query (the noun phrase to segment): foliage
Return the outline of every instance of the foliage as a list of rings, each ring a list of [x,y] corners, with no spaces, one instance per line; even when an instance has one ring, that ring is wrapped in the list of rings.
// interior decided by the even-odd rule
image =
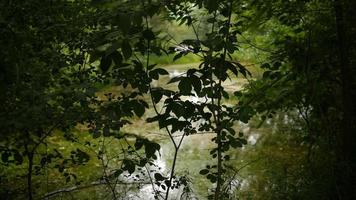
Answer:
[[[352,199],[355,160],[352,156],[355,151],[355,137],[351,134],[355,129],[355,107],[351,100],[355,95],[355,83],[352,66],[355,62],[353,42],[347,38],[355,32],[349,19],[353,3],[346,0],[290,1],[179,0],[169,1],[148,0],[116,1],[14,1],[0,2],[0,31],[1,35],[0,44],[6,51],[0,52],[0,101],[0,129],[1,177],[1,194],[5,199],[38,198],[49,198],[63,193],[103,184],[113,199],[129,197],[123,186],[117,187],[120,183],[130,185],[151,184],[155,199],[169,199],[172,190],[182,190],[185,198],[194,198],[189,176],[175,173],[182,144],[196,134],[213,134],[212,141],[215,146],[209,151],[212,161],[198,172],[210,181],[212,189],[206,198],[213,199],[233,199],[236,193],[249,198],[248,190],[240,192],[231,189],[235,177],[240,171],[231,157],[235,157],[238,148],[245,148],[247,141],[243,133],[236,128],[238,124],[249,123],[252,117],[260,118],[262,123],[285,112],[289,116],[294,116],[297,123],[288,124],[287,137],[281,134],[269,135],[256,150],[262,156],[279,161],[262,165],[266,173],[255,172],[260,168],[249,168],[257,174],[250,186],[250,191],[267,190],[252,198],[267,197],[271,199],[321,198]],[[156,124],[164,131],[174,150],[170,170],[167,174],[154,168],[161,146],[143,133],[138,135],[128,133],[122,130],[135,119],[145,120],[149,124]],[[189,60],[199,64],[184,69],[182,74],[169,78],[167,84],[157,86],[158,81],[167,80],[169,69],[164,67],[168,59],[181,64]],[[44,175],[49,178],[48,169],[54,170],[68,185],[75,184],[72,188],[51,188],[51,193],[38,177]],[[90,184],[81,187],[80,168],[93,163],[99,163],[101,172],[94,174]],[[225,83],[238,77],[246,78],[249,83],[242,91],[239,87],[228,91]],[[187,37],[166,30],[165,25],[187,27]],[[244,64],[259,65],[264,75],[254,77]],[[335,174],[319,188],[321,177],[331,171]],[[106,85],[119,88],[117,92],[102,92]],[[54,138],[71,145],[68,149],[59,147]],[[302,154],[300,160],[292,160],[289,156],[296,153]],[[281,153],[273,148],[285,146],[288,152]],[[329,169],[314,172],[325,163]],[[318,160],[318,155],[331,159]],[[26,172],[13,172],[24,167]],[[293,177],[289,177],[288,169],[294,172]],[[14,189],[10,189],[18,182],[22,182]],[[298,164],[309,165],[299,169]],[[250,63],[244,63],[247,56]],[[154,113],[145,112],[150,108]]]

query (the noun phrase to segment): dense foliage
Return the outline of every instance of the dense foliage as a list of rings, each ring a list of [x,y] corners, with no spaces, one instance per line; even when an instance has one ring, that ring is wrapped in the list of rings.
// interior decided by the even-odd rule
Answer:
[[[161,1],[150,0],[82,1],[59,0],[29,1],[8,0],[0,2],[0,45],[3,49],[0,54],[0,154],[0,193],[3,199],[50,199],[77,192],[75,198],[85,199],[90,198],[128,199],[146,184],[150,185],[154,199],[173,199],[173,193],[178,191],[180,199],[355,199],[356,112],[354,102],[356,84],[353,66],[356,60],[355,41],[351,39],[355,31],[352,12],[356,4],[350,0],[257,1],[251,0],[183,0]],[[197,171],[209,181],[209,192],[198,192],[188,173],[176,173],[182,144],[196,135],[210,137],[212,144],[209,148],[208,164]],[[168,139],[173,152],[168,172],[160,170],[157,161],[162,153],[160,140],[151,137],[145,127],[156,124],[159,134]],[[160,58],[172,58],[172,62],[185,58],[200,62],[185,67],[183,73],[172,76],[166,67],[157,62]],[[242,125],[249,123],[250,127],[263,128],[267,131],[256,148],[249,147]],[[244,169],[253,174],[246,187],[236,178]],[[166,26],[177,26],[186,27],[186,37],[168,31]],[[246,79],[246,85],[230,89],[227,85],[238,78]],[[143,121],[145,125],[136,133],[130,133],[127,128],[131,125],[141,126]],[[237,161],[240,157],[257,161],[240,166]]]

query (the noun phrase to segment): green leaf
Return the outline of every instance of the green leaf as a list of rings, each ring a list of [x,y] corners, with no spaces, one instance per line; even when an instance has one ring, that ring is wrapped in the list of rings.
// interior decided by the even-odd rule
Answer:
[[[201,90],[202,85],[201,87],[201,82],[200,80],[197,76],[193,75],[192,77],[191,75],[191,82],[193,86],[195,91],[197,92],[195,93],[199,93]]]
[[[229,94],[225,91],[223,90],[221,91],[223,96],[225,99],[229,99]]]
[[[205,175],[209,173],[209,170],[208,169],[204,169],[199,172],[201,175]]]
[[[278,61],[274,63],[273,62],[273,67],[270,69],[274,70],[278,70],[282,64],[280,63],[282,62],[278,62]]]
[[[151,91],[151,96],[152,94],[153,101],[155,104],[159,102],[161,99],[163,95],[162,90],[163,89],[157,88],[153,88]]]
[[[151,64],[153,65],[149,65],[147,68],[147,70],[151,70],[156,66],[158,65],[156,64]]]
[[[254,113],[254,110],[249,106],[243,106],[243,108],[242,106],[238,112],[239,116],[239,120],[245,123],[247,123]]]
[[[117,52],[119,51],[114,51],[111,55],[112,60],[113,60],[116,65],[121,65],[123,60],[123,58],[121,54],[122,53]]]
[[[171,79],[170,80],[167,84],[174,83],[179,81],[183,79],[185,77],[179,76],[175,77],[174,77]]]
[[[155,70],[153,70],[149,72],[149,77],[155,80],[158,80],[159,79],[159,75],[157,71]]]
[[[154,34],[151,30],[147,29],[142,32],[143,37],[147,40],[154,40],[155,39],[155,35]]]
[[[115,178],[116,177],[120,176],[123,172],[123,170],[121,169],[116,170],[114,173]]]
[[[132,54],[132,49],[130,43],[126,40],[124,40],[121,47],[122,51],[123,54],[126,60],[130,58]]]
[[[149,75],[152,79],[157,80],[159,79],[159,75],[168,75],[169,73],[165,70],[161,68],[156,68],[158,69],[155,69],[149,72]]]
[[[169,75],[168,71],[165,71],[167,70],[160,68],[156,68],[158,69],[154,69],[159,73],[157,74],[164,75]]]
[[[145,106],[140,103],[136,101],[131,102],[133,103],[133,109],[135,113],[138,117],[142,117],[145,112]]]
[[[130,174],[134,173],[135,169],[135,165],[131,165],[128,167],[128,171]]]
[[[141,149],[144,144],[144,140],[140,138],[137,138],[134,147],[135,145],[135,149],[137,150]]]
[[[179,52],[181,53],[176,54],[173,59],[173,61],[175,61],[182,57],[184,54],[184,52]]]
[[[216,176],[215,176],[212,174],[208,174],[207,176],[207,180],[208,179],[212,182],[210,183],[215,183],[217,179]]]
[[[229,62],[225,63],[227,64],[229,70],[232,71],[235,76],[238,76],[238,71],[236,67],[232,64]]]
[[[131,23],[130,15],[127,14],[129,13],[120,13],[119,15],[119,19],[118,21],[119,27],[124,33],[128,33],[129,29],[130,29]]]
[[[106,73],[109,69],[111,65],[112,61],[110,57],[105,56],[104,55],[101,59],[99,68],[101,69],[103,73]]]
[[[185,77],[179,82],[178,87],[181,93],[185,95],[189,95],[191,93],[192,87],[190,79],[186,77]]]
[[[240,91],[235,91],[234,94],[236,97],[241,97],[242,96],[242,92]]]
[[[126,159],[124,160],[123,161],[123,165],[124,165],[123,169],[128,171],[130,174],[134,173],[135,169],[135,163],[131,160]]]
[[[17,151],[14,153],[14,160],[15,160],[17,165],[18,165],[22,164],[23,160],[23,158],[21,154]]]
[[[270,64],[269,63],[265,63],[261,65],[261,68],[265,69],[264,68],[270,69]]]
[[[160,145],[156,143],[152,142],[146,142],[145,147],[145,151],[147,159],[148,158],[156,158],[155,153],[157,151],[159,151],[160,147]]]
[[[231,147],[235,148],[239,148],[242,147],[242,143],[239,141],[235,139],[233,139],[231,140],[230,138],[230,143]]]
[[[247,140],[243,138],[241,138],[239,139],[242,144],[247,145]]]

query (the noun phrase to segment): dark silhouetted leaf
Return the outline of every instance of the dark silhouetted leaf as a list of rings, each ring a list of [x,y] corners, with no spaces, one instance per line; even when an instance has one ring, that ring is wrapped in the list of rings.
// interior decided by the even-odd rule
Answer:
[[[126,40],[124,40],[121,47],[122,51],[123,54],[126,60],[130,58],[132,54],[132,51],[130,43]]]
[[[187,95],[191,93],[192,87],[190,79],[186,77],[184,77],[179,83],[178,87],[181,93]]]

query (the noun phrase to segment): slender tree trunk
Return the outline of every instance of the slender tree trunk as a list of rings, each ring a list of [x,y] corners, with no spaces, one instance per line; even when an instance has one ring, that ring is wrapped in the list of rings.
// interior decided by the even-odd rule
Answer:
[[[175,151],[172,165],[171,170],[169,181],[169,185],[167,185],[167,191],[165,196],[165,200],[168,200],[169,196],[170,189],[172,185],[173,178],[175,170],[176,162],[178,154],[179,149],[176,148]]]
[[[339,66],[341,74],[342,84],[342,111],[343,115],[342,124],[342,128],[337,149],[337,178],[337,184],[339,196],[343,200],[351,200],[356,199],[356,180],[355,161],[356,135],[354,121],[355,116],[353,98],[353,78],[353,74],[350,62],[349,42],[347,40],[348,31],[346,24],[344,8],[346,8],[347,1],[343,0],[334,0],[334,10],[335,14],[337,39],[338,39]]]
[[[221,131],[220,130],[217,134],[217,145],[218,143],[217,152],[217,183],[216,188],[215,195],[214,199],[216,200],[220,200],[221,192],[221,185],[223,184],[222,177],[222,155],[221,148],[222,144],[220,139],[221,135]]]
[[[32,178],[33,164],[33,154],[32,152],[28,152],[28,164],[27,181],[28,198],[29,200],[33,200],[32,182]]]

